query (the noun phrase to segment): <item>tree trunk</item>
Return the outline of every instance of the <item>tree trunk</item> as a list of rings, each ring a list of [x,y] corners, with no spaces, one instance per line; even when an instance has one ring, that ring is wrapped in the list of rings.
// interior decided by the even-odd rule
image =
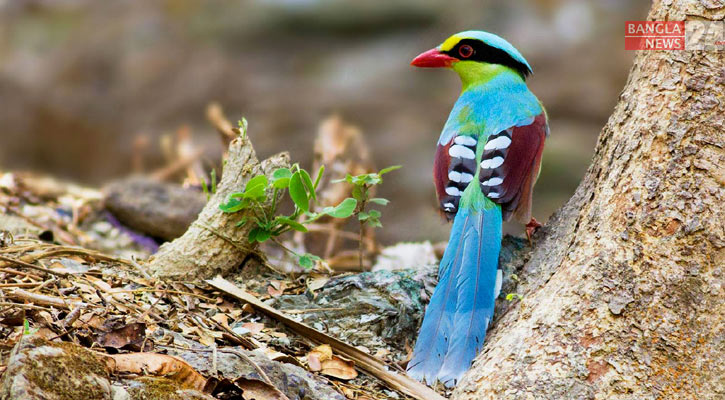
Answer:
[[[725,54],[721,51],[641,51],[637,56],[628,81],[612,116],[600,136],[593,162],[576,193],[543,230],[529,261],[518,276],[523,280],[517,290],[524,299],[498,319],[481,354],[454,393],[453,399],[725,399],[725,285],[722,268],[725,264],[724,204],[725,192]],[[696,18],[722,22],[725,8],[721,1],[654,1],[649,20],[681,20]]]

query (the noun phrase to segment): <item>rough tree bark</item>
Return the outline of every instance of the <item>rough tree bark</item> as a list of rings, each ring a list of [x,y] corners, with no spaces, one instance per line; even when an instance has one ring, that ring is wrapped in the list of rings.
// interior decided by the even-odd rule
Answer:
[[[242,190],[249,179],[262,173],[270,177],[273,171],[282,167],[289,167],[289,157],[287,153],[282,153],[261,162],[257,160],[256,154],[248,137],[244,135],[236,138],[230,142],[228,156],[225,160],[222,178],[215,193],[209,200],[197,219],[182,236],[161,246],[159,250],[149,261],[147,267],[154,275],[164,278],[178,280],[204,279],[228,272],[242,263],[244,259],[255,251],[256,246],[249,243],[246,239],[253,224],[248,224],[238,227],[237,223],[246,216],[244,212],[229,214],[222,213],[219,209],[219,205],[226,202],[230,194]]]
[[[723,201],[725,197],[725,53],[721,51],[642,51],[637,55],[630,77],[611,118],[601,133],[592,164],[577,192],[541,232],[530,260],[519,275],[524,280],[517,290],[525,298],[498,320],[476,362],[455,391],[453,399],[725,399],[725,284],[724,280],[725,246]],[[722,22],[725,5],[717,1],[662,0],[654,2],[649,20],[682,20],[693,18]]]

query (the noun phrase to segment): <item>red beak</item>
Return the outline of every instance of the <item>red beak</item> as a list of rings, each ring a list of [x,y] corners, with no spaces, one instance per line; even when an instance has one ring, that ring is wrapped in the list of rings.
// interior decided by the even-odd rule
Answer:
[[[437,68],[440,67],[450,67],[457,59],[453,57],[447,55],[434,48],[422,53],[413,59],[411,63],[412,66],[421,67]]]

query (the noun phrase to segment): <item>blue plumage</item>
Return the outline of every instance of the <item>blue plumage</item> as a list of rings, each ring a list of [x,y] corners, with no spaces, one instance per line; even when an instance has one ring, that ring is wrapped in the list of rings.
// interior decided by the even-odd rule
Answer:
[[[489,202],[489,209],[476,210],[472,207],[461,208],[455,217],[450,239],[439,268],[439,282],[427,308],[414,351],[414,356],[408,367],[410,377],[433,384],[438,380],[451,387],[469,367],[471,362],[483,344],[487,327],[493,317],[499,251],[501,236],[501,208]]]
[[[454,385],[457,381],[468,369],[469,365],[483,345],[487,329],[493,317],[495,303],[498,257],[500,251],[502,215],[500,206],[491,204],[491,208],[476,212],[465,210],[472,223],[470,228],[464,231],[461,265],[457,272],[456,289],[458,294],[453,324],[454,329],[446,356],[439,372],[439,380],[449,386]]]
[[[452,331],[458,298],[457,280],[462,264],[464,241],[460,240],[463,232],[467,230],[471,223],[468,212],[463,210],[456,215],[451,236],[439,268],[439,280],[425,313],[425,317],[418,336],[414,352],[415,356],[408,365],[408,375],[416,379],[432,384],[437,380],[438,373],[446,355],[451,338],[449,336]]]

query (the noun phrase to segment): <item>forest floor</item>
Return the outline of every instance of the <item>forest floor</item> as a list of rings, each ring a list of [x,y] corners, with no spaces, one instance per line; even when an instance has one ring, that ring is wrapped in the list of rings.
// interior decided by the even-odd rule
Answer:
[[[251,257],[232,275],[216,279],[230,284],[268,306],[281,311],[278,319],[204,282],[167,282],[149,276],[142,265],[153,249],[143,237],[123,226],[105,209],[102,192],[30,174],[0,173],[0,366],[2,373],[1,398],[139,398],[346,399],[410,399],[338,352],[336,347],[325,343],[328,334],[384,363],[390,371],[402,372],[411,352],[426,298],[435,283],[435,259],[430,244],[408,244],[429,254],[424,268],[336,274],[321,268],[285,274]],[[300,334],[293,322],[305,323],[322,336]]]

